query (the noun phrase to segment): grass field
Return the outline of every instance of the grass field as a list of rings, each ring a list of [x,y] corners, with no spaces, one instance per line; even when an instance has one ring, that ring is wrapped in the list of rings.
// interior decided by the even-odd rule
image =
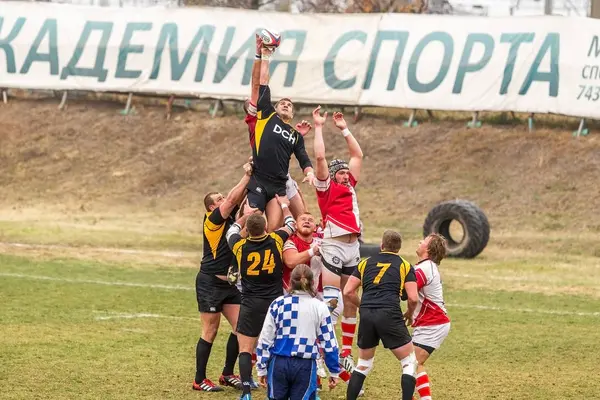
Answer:
[[[179,110],[167,121],[163,109],[136,103],[137,114],[121,116],[122,104],[69,100],[68,111],[56,112],[57,101],[9,100],[0,114],[2,141],[0,152],[0,399],[235,399],[239,394],[231,390],[221,394],[203,394],[190,390],[195,368],[195,347],[200,331],[194,287],[201,241],[202,197],[211,190],[226,192],[240,179],[242,162],[249,156],[244,123],[235,115],[207,119],[205,112]],[[445,260],[442,266],[446,299],[453,326],[447,341],[428,363],[435,400],[524,399],[600,399],[599,361],[600,357],[600,198],[597,186],[600,163],[600,136],[592,134],[575,140],[571,134],[579,121],[536,123],[535,132],[528,132],[525,124],[495,124],[488,119],[480,129],[466,129],[467,113],[456,120],[436,112],[436,120],[422,120],[418,128],[401,127],[408,116],[379,111],[350,126],[365,154],[358,194],[366,241],[375,243],[387,227],[399,230],[405,238],[402,253],[411,263],[427,212],[438,202],[458,198],[473,200],[484,210],[492,226],[490,244],[475,260]],[[381,349],[366,385],[366,399],[399,398],[400,365]],[[216,341],[209,366],[210,379],[217,379],[224,360],[223,345],[230,330],[225,323]],[[346,157],[348,150],[329,124],[325,133],[328,157]],[[302,186],[310,211],[318,213],[314,188]],[[344,399],[345,386],[321,393],[322,399]],[[264,400],[264,391],[253,398]],[[296,166],[290,170],[299,178]]]
[[[143,253],[134,259],[94,261],[94,256],[76,260],[72,254],[83,250],[71,249],[71,253],[50,248],[44,251],[28,249],[13,253],[0,255],[1,343],[0,397],[4,399],[141,399],[237,398],[238,393],[232,390],[211,395],[192,392],[191,386],[194,370],[194,349],[200,330],[193,287],[196,268],[179,264],[191,265],[198,255],[190,254],[156,259],[153,253]],[[449,260],[443,264],[446,298],[453,323],[450,337],[428,363],[435,399],[600,399],[600,382],[593,377],[597,372],[600,317],[600,277],[595,257],[571,256],[563,257],[544,251],[537,253],[501,249],[492,244],[480,258],[472,261]],[[375,369],[367,380],[365,398],[399,398],[399,364],[382,347],[376,357]],[[230,328],[224,322],[211,356],[209,376],[216,380],[224,361],[223,345]],[[333,390],[321,393],[322,399],[344,399],[345,384]],[[408,239],[405,248],[411,250],[417,241]],[[254,398],[265,399],[264,392],[255,393]],[[413,261],[412,250],[405,254]]]

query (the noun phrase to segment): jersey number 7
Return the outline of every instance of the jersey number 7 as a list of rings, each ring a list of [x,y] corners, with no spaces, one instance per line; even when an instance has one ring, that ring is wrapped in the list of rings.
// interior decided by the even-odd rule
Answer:
[[[380,272],[378,273],[373,282],[374,284],[378,284],[381,282],[380,281],[387,270],[391,265],[391,263],[377,263],[377,267],[381,268]]]
[[[258,252],[253,252],[249,253],[247,257],[247,261],[252,263],[247,270],[247,275],[252,276],[258,276],[260,273],[260,271],[267,271],[267,274],[272,274],[275,266],[274,257],[270,249],[264,252],[264,257],[261,257],[261,254]],[[262,266],[259,270],[260,265],[262,260]]]

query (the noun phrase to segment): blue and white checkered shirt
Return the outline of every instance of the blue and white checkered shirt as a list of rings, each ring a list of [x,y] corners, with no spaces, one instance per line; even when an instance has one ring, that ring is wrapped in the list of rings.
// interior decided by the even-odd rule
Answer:
[[[258,376],[267,376],[267,365],[271,354],[288,357],[297,357],[307,359],[316,359],[321,347],[324,351],[324,359],[331,376],[337,377],[340,372],[338,346],[330,314],[326,304],[304,292],[299,292],[278,297],[271,304],[263,325],[256,350],[257,358],[257,368]]]

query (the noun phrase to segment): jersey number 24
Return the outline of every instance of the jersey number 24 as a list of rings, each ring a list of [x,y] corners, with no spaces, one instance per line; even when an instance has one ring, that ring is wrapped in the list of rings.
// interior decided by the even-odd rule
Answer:
[[[261,271],[266,271],[268,275],[273,273],[275,265],[274,256],[270,250],[266,250],[264,253],[264,257],[258,252],[253,252],[249,253],[247,257],[247,261],[252,263],[247,270],[247,276],[258,276]],[[262,267],[259,267],[262,263]]]

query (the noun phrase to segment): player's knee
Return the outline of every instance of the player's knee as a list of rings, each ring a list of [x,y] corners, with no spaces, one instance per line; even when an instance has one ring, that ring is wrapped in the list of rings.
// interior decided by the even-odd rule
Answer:
[[[403,373],[405,375],[416,376],[417,366],[418,368],[418,362],[416,357],[414,351],[409,354],[410,355],[402,359],[401,361]]]
[[[203,324],[202,329],[202,338],[206,341],[212,343],[214,340],[217,334],[218,330],[218,323],[214,324]]]
[[[370,360],[359,359],[357,364],[355,370],[365,376],[367,376],[372,369],[373,367],[374,362],[374,358],[368,359]]]

